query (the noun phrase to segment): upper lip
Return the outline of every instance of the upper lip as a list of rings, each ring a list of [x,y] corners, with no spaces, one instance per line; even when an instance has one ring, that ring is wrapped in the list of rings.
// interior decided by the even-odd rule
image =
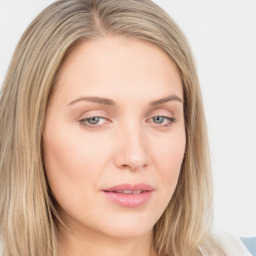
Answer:
[[[154,187],[151,186],[147,184],[143,183],[138,183],[140,184],[124,184],[116,185],[102,190],[106,192],[125,191],[153,191],[155,190]]]

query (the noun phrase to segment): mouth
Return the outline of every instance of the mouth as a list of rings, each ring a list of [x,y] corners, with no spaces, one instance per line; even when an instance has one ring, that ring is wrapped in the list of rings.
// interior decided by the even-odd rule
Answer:
[[[143,183],[138,183],[140,184],[122,184],[110,187],[111,188],[104,189],[104,191],[108,192],[125,193],[138,193],[150,191],[156,190],[151,186],[147,184]]]
[[[138,194],[147,192],[148,191],[136,190],[135,191],[129,190],[119,190],[117,191],[104,191],[106,192],[110,192],[124,194]]]
[[[132,208],[141,206],[143,205],[151,198],[152,194],[155,190],[153,187],[148,185],[148,184],[141,183],[139,184],[133,184],[135,185],[127,184],[123,184],[115,186],[102,190],[107,199],[121,206],[126,207],[132,207]]]

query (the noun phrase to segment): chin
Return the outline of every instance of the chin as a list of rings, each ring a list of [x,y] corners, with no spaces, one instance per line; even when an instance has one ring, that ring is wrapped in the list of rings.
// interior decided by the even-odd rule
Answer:
[[[153,227],[148,228],[142,227],[140,226],[139,228],[138,226],[134,227],[135,226],[125,227],[120,226],[118,227],[113,227],[105,234],[108,236],[117,239],[129,239],[141,237],[149,235],[153,231]]]
[[[155,224],[157,220],[155,220],[151,218],[149,218],[149,214],[145,215],[135,214],[123,214],[115,218],[105,218],[104,216],[104,223],[101,223],[100,228],[103,232],[104,233],[111,237],[113,237],[119,239],[126,239],[139,237],[150,234],[152,231]],[[104,228],[105,232],[103,230]]]

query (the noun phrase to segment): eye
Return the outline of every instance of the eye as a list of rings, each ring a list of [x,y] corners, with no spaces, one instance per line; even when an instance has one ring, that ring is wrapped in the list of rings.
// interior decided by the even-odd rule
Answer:
[[[96,125],[100,122],[101,118],[102,117],[94,117],[86,119],[87,122],[92,125]]]
[[[89,127],[98,127],[104,124],[105,121],[106,123],[106,118],[98,116],[95,116],[91,117],[80,120],[78,121],[83,125]]]
[[[165,120],[165,117],[161,116],[157,116],[152,118],[154,120],[152,121],[158,124],[162,124]]]
[[[175,122],[175,118],[171,117],[161,116],[155,116],[149,119],[153,121],[152,122],[160,126],[162,126],[166,127],[171,126],[171,124]]]

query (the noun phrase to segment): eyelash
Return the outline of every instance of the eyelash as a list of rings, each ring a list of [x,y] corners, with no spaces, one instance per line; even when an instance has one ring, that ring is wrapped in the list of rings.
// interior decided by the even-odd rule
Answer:
[[[93,124],[88,124],[88,120],[95,118],[97,118],[106,120],[108,119],[100,116],[93,116],[91,117],[79,120],[79,123],[84,126],[91,129],[98,129],[105,125],[104,124],[98,125],[99,124],[91,125]],[[149,119],[149,120],[157,117],[163,118],[167,121],[163,124],[162,123],[160,124],[154,123],[155,125],[159,127],[166,128],[170,127],[176,120],[175,118],[171,117],[164,116],[158,115],[159,116],[154,116]]]

